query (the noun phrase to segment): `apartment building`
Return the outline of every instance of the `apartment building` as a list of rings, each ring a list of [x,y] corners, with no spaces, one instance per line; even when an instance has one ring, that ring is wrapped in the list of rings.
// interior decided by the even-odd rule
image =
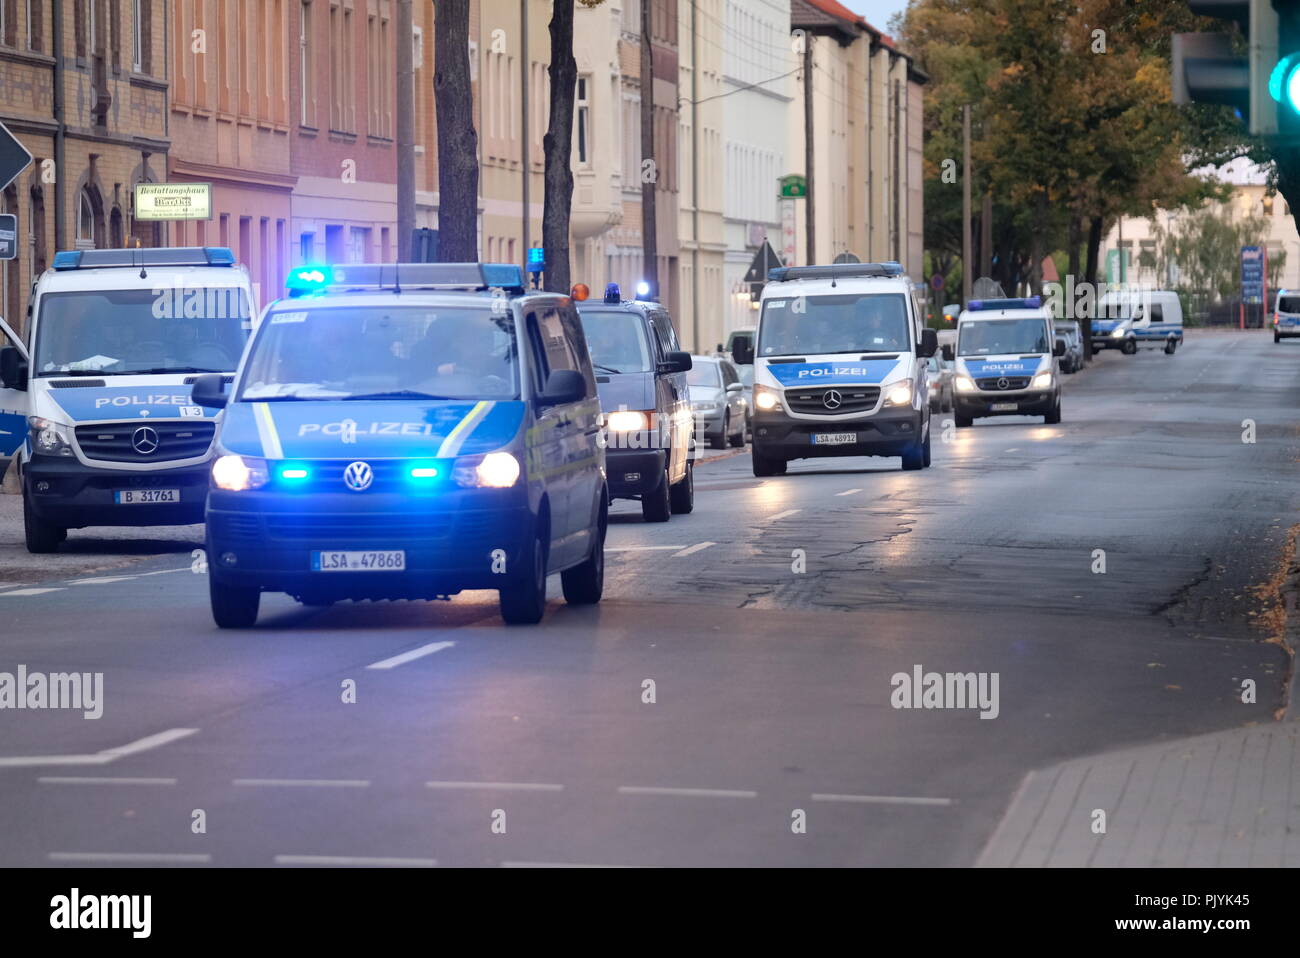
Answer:
[[[396,259],[395,38],[393,0],[291,0],[289,36],[298,38],[290,50],[289,173],[294,179],[290,195],[290,239],[294,261],[336,263],[392,260]],[[267,0],[252,0],[259,7]]]
[[[18,328],[24,327],[28,290],[59,249],[162,245],[169,240],[166,225],[135,220],[132,192],[137,182],[160,182],[165,178],[171,141],[167,105],[167,2],[155,0],[0,0],[0,119],[24,144],[36,160],[0,197],[0,211],[18,215],[19,259],[3,264],[3,315]]]
[[[172,149],[168,157],[169,181],[211,183],[212,219],[171,223],[172,241],[178,245],[217,245],[230,247],[251,271],[261,304],[280,295],[289,265],[293,191],[297,180],[291,171],[291,136],[298,119],[290,110],[290,74],[297,60],[289,55],[298,45],[291,9],[299,0],[170,0],[171,55],[170,60]]]

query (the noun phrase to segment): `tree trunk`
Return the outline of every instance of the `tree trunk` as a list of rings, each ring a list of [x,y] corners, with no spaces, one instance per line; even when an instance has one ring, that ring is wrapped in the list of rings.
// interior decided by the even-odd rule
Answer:
[[[407,37],[409,42],[398,42],[396,54],[397,81],[394,108],[396,123],[397,181],[397,262],[410,262],[411,243],[415,222],[415,155],[414,151],[415,125],[413,44],[410,39],[413,33],[413,0],[396,0],[395,30],[398,38]]]
[[[651,29],[653,0],[641,0],[640,82],[641,86],[642,208],[643,278],[649,288],[649,299],[659,301],[657,238],[657,210],[656,195],[659,172],[655,155],[654,132],[654,83]]]
[[[1085,280],[1092,288],[1095,295],[1099,263],[1100,248],[1102,239],[1103,217],[1094,215],[1089,220],[1089,226]],[[1090,361],[1093,355],[1092,344],[1092,311],[1087,311],[1086,315],[1080,316],[1079,319],[1083,340],[1085,361]],[[1096,307],[1096,298],[1094,294],[1094,311]]]
[[[439,260],[445,262],[474,262],[478,260],[477,205],[479,174],[469,57],[469,0],[438,0],[435,32],[435,66],[434,89],[437,116],[439,209]]]
[[[544,209],[542,229],[546,260],[543,286],[548,291],[566,293],[570,291],[570,252],[569,248],[570,214],[573,190],[571,154],[577,69],[573,50],[574,0],[554,0],[552,18],[550,23],[551,59],[549,70],[551,93],[548,130],[544,138],[545,169],[544,180]]]
[[[1068,223],[1067,242],[1067,252],[1068,256],[1067,277],[1073,277],[1077,283],[1079,277],[1081,225],[1078,214],[1072,214]]]
[[[1046,230],[1047,194],[1045,189],[1039,189],[1035,200],[1034,221],[1031,236],[1031,247],[1027,275],[1030,295],[1042,295],[1042,263],[1045,256],[1044,243]]]
[[[813,67],[813,39],[811,34],[804,30],[803,43],[804,125],[805,148],[806,216],[805,230],[806,234],[806,253],[808,265],[816,264],[815,181],[814,172],[814,107],[812,71]]]

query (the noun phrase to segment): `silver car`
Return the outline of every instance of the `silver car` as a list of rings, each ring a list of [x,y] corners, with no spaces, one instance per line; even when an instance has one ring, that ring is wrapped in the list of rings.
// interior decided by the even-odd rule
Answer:
[[[735,367],[729,360],[711,356],[692,356],[692,369],[687,374],[691,402],[696,423],[696,435],[707,438],[710,448],[720,449],[729,444],[739,447],[744,445],[748,408],[743,392],[744,386]]]

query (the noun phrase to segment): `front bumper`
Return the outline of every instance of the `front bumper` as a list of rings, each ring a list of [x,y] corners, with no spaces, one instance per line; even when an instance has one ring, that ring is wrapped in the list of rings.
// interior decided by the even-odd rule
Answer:
[[[607,481],[610,498],[629,498],[654,493],[666,477],[666,449],[624,449],[607,447],[606,452]]]
[[[909,407],[883,408],[874,414],[866,416],[854,415],[828,420],[795,419],[782,412],[756,411],[752,420],[753,447],[756,455],[788,459],[855,456],[898,456],[909,450],[922,436],[928,413]],[[854,433],[855,442],[835,445],[817,445],[813,443],[813,434]]]
[[[973,418],[982,418],[995,416],[1044,415],[1054,408],[1059,398],[1058,388],[1043,390],[1034,390],[954,392],[954,410],[959,414]],[[1013,404],[1015,408],[994,410],[993,406]]]
[[[234,493],[212,489],[207,500],[208,572],[224,584],[303,596],[362,599],[432,598],[468,589],[498,589],[511,582],[517,571],[527,569],[537,519],[518,490],[450,490],[434,495],[327,493],[300,494],[260,491]],[[404,550],[404,571],[312,572],[312,552],[326,550],[369,551]]]
[[[23,464],[22,474],[24,495],[37,518],[61,527],[185,525],[202,522],[209,483],[209,463],[178,468],[139,471],[87,466],[74,458],[34,456]],[[179,489],[180,503],[119,505],[115,502],[114,491],[145,489]]]

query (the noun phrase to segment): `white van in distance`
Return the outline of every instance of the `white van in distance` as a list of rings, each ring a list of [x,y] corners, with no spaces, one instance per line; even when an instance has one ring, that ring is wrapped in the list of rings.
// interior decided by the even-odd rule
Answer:
[[[1133,355],[1140,348],[1162,348],[1166,354],[1172,355],[1183,340],[1183,315],[1178,295],[1173,291],[1130,290],[1119,292],[1109,291],[1099,300],[1096,317],[1091,322],[1093,347],[1094,351],[1110,348],[1121,350],[1126,355]]]

